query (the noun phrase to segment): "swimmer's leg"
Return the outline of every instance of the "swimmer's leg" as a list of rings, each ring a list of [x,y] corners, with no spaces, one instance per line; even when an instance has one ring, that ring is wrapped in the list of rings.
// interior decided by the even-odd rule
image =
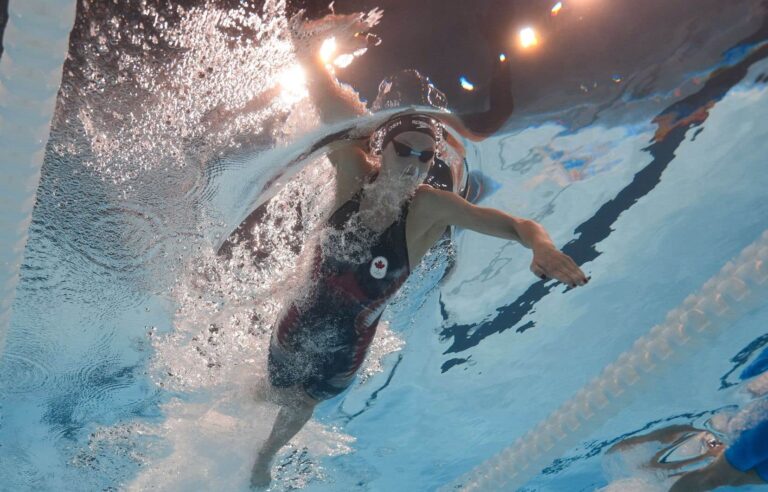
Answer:
[[[303,389],[295,387],[295,392],[292,391],[292,400],[284,402],[281,406],[271,432],[268,438],[259,451],[256,461],[252,469],[251,482],[251,487],[267,487],[271,480],[270,470],[272,462],[277,452],[299,432],[310,418],[317,402],[306,394]]]

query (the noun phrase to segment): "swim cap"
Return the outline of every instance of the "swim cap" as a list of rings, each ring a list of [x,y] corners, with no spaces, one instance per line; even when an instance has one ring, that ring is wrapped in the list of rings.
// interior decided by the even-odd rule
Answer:
[[[392,119],[386,122],[382,127],[383,136],[382,143],[382,148],[388,144],[395,136],[405,132],[418,132],[430,136],[433,140],[437,141],[437,132],[436,123],[433,119],[423,115],[414,114],[401,116]]]
[[[439,109],[446,109],[447,105],[445,95],[433,85],[429,79],[414,69],[405,69],[386,78],[380,83],[378,94],[372,105],[372,111],[389,110],[395,108],[406,108],[416,106],[427,106]],[[380,153],[384,146],[398,134],[408,131],[414,131],[426,134],[438,143],[442,137],[442,129],[439,121],[424,115],[414,114],[394,117],[378,127],[370,141],[371,150],[375,153]]]

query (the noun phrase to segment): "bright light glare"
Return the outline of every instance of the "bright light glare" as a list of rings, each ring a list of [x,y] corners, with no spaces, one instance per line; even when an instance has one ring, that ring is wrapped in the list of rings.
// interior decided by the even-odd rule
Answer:
[[[308,96],[306,85],[306,76],[304,71],[300,65],[296,64],[286,69],[278,76],[278,80],[282,89],[280,99],[286,104],[292,104]]]
[[[337,47],[336,41],[334,37],[332,37],[325,40],[321,46],[320,51],[320,56],[321,60],[325,63],[329,63],[333,56],[336,51]]]
[[[466,77],[462,76],[459,79],[461,87],[465,90],[469,91],[473,91],[474,89],[474,84],[471,83]]]
[[[350,65],[356,57],[360,56],[366,52],[367,48],[360,49],[350,54],[337,54],[338,47],[334,36],[325,40],[321,46],[319,55],[322,62],[329,65],[333,65],[339,68],[344,68]]]
[[[350,54],[344,54],[335,58],[333,64],[340,68],[345,68],[351,64],[355,57],[354,55]]]
[[[506,60],[506,55],[503,53],[502,52],[499,56],[499,60],[502,62],[505,62]]]
[[[534,46],[538,44],[538,39],[537,35],[535,31],[532,27],[526,27],[521,30],[519,34],[520,43],[523,48],[529,48]]]
[[[551,14],[554,16],[555,16],[560,12],[563,7],[563,6],[562,2],[559,2],[553,6],[551,10]]]

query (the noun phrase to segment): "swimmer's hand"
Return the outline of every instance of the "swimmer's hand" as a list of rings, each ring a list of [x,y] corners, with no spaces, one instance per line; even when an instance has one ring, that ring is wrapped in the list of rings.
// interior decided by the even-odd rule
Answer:
[[[294,39],[304,45],[296,51],[299,56],[318,56],[322,45],[328,38],[334,38],[336,43],[336,53],[341,54],[355,54],[365,50],[372,45],[377,45],[380,41],[376,36],[367,32],[373,27],[379,23],[383,15],[383,10],[376,8],[367,13],[358,13],[342,15],[336,14],[330,14],[320,19],[314,20],[303,20],[303,10],[290,19],[289,24]]]
[[[533,273],[544,280],[553,278],[570,286],[575,287],[579,285],[585,285],[589,280],[584,273],[569,256],[563,253],[551,244],[547,243],[533,248],[533,259],[530,268]]]

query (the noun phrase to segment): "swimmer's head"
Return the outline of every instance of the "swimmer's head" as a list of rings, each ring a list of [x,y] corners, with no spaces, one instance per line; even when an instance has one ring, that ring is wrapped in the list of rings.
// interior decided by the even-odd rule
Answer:
[[[427,175],[435,156],[436,149],[442,138],[442,127],[438,121],[425,115],[411,114],[390,119],[376,130],[370,141],[372,153],[382,155],[381,176],[398,177],[414,182],[422,182]],[[425,106],[437,109],[446,109],[447,105],[445,95],[440,91],[425,77],[416,70],[406,69],[384,79],[379,86],[379,93],[372,105],[374,111],[390,110],[397,108],[411,108],[415,106]]]
[[[437,141],[440,134],[440,128],[438,122],[428,116],[416,114],[411,114],[393,118],[389,120],[380,127],[378,131],[381,135],[381,149],[383,150],[394,138],[403,133],[421,133],[430,137],[433,142]]]
[[[431,166],[434,161],[439,130],[431,118],[419,115],[410,115],[397,118],[387,123],[382,137],[381,152],[382,158],[380,175],[385,178],[402,180],[414,183],[421,183],[427,175]]]

